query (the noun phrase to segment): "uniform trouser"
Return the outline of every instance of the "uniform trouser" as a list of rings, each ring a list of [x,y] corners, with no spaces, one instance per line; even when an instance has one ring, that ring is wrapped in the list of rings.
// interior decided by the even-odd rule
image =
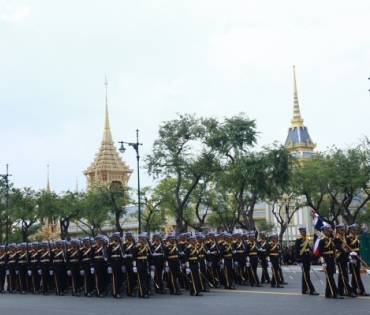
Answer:
[[[95,271],[94,274],[95,281],[96,295],[99,296],[103,294],[104,294],[106,287],[106,283],[105,279],[107,276],[107,267],[105,261],[100,261],[102,262],[96,262],[94,266]]]
[[[326,285],[325,296],[331,296],[336,295],[338,294],[338,290],[334,280],[334,275],[336,270],[335,267],[334,257],[324,257],[325,259],[326,266],[325,270],[326,278]]]
[[[133,271],[132,261],[131,260],[127,260],[125,264],[126,268],[126,293],[129,297],[130,296],[134,293],[134,289],[136,284],[136,278],[137,278],[134,272]]]
[[[74,294],[78,292],[79,284],[79,275],[80,277],[79,269],[79,265],[77,264],[75,264],[70,266],[71,275],[70,278],[70,282],[72,290],[72,294],[73,292]]]
[[[164,267],[164,259],[162,258],[160,259],[156,259],[154,263],[155,268],[154,273],[154,282],[155,290],[158,291],[163,291],[164,289],[164,285],[162,280],[162,276]]]
[[[148,274],[148,264],[146,260],[137,260],[136,264],[137,270],[137,276],[139,292],[139,297],[142,297],[148,294],[149,292],[149,286],[147,274]]]
[[[51,290],[51,287],[49,287],[50,281],[50,268],[49,264],[43,264],[41,267],[41,272],[42,272],[41,276],[42,288],[42,292],[43,294],[48,293],[49,290]]]
[[[360,273],[361,263],[359,259],[357,257],[356,259],[356,264],[350,264],[350,268],[352,275],[351,284],[355,291],[356,289],[357,291],[357,293],[363,293],[366,291],[362,282]]]
[[[6,271],[5,267],[0,267],[0,291],[3,291],[4,289],[5,282],[6,276]]]
[[[245,265],[245,257],[243,256],[239,256],[234,260],[238,262],[238,266],[236,267],[235,268],[235,282],[239,284],[245,283],[246,279],[244,267]]]
[[[206,277],[206,270],[207,272],[206,266],[206,262],[204,259],[200,259],[199,264],[199,269],[200,271],[198,276],[199,276],[200,289],[203,291],[205,291],[207,288],[208,290],[208,284],[205,277]]]
[[[83,282],[84,289],[84,293],[86,296],[89,292],[91,294],[92,291],[94,287],[94,283],[95,279],[94,280],[94,275],[91,274],[91,268],[89,263],[84,263],[82,266],[82,270],[84,271]]]
[[[257,273],[258,259],[256,256],[254,257],[250,257],[250,267],[248,267],[249,279],[251,285],[257,285],[260,283],[259,280]]]
[[[270,282],[270,278],[268,270],[268,266],[267,261],[265,256],[261,256],[263,257],[260,257],[262,270],[261,281],[262,282]]]
[[[13,265],[9,265],[8,267],[9,272],[8,279],[8,287],[10,292],[14,292],[16,289],[16,282],[17,282],[16,278],[17,276],[15,270],[15,266]]]
[[[170,290],[171,293],[176,293],[180,291],[179,285],[178,285],[177,281],[179,277],[180,269],[180,265],[178,261],[170,261],[169,259],[168,263],[169,267],[168,280],[168,286]]]
[[[199,279],[200,274],[199,273],[199,267],[198,262],[190,262],[189,264],[190,274],[189,274],[186,276],[190,279],[187,280],[190,282],[190,293],[193,294],[198,294],[201,290],[201,285]]]
[[[217,286],[217,285],[220,280],[220,275],[218,263],[218,258],[216,257],[212,257],[208,262],[208,278],[209,280],[212,285]],[[209,263],[211,263],[211,266],[209,266]]]
[[[56,291],[56,293],[64,293],[67,287],[67,278],[66,267],[64,263],[57,263],[56,265],[55,263],[53,267],[54,271],[54,279]]]
[[[224,258],[224,266],[223,271],[224,277],[224,281],[223,286],[224,284],[225,289],[229,289],[232,285],[233,278],[232,277],[232,259],[230,258]]]
[[[111,264],[112,271],[111,278],[112,292],[113,296],[115,296],[120,293],[119,292],[120,288],[122,284],[121,282],[122,276],[121,278],[122,272],[122,264],[118,261]]]
[[[343,294],[344,293],[348,294],[352,292],[353,292],[353,288],[351,288],[348,275],[347,268],[347,259],[345,258],[341,258],[337,259],[337,264],[339,272],[338,275],[338,288],[339,294]]]
[[[277,259],[273,259],[271,260],[272,268],[272,273],[271,286],[277,285],[282,283],[283,282],[282,273],[281,269],[279,265],[279,260]]]
[[[27,282],[28,272],[27,267],[24,263],[24,265],[19,266],[18,272],[19,271],[18,277],[19,281],[19,289],[22,293],[22,291],[27,291]]]
[[[302,258],[302,262],[301,260],[302,266],[302,293],[310,292],[309,293],[315,292],[315,289],[311,281],[310,276],[311,263],[310,262],[310,257],[309,257]]]
[[[31,267],[31,271],[32,273],[30,279],[30,284],[31,290],[33,293],[41,291],[40,290],[40,276],[38,272],[38,269],[36,265],[32,265]]]
[[[184,261],[181,261],[181,266],[183,267],[182,272],[179,273],[179,277],[178,280],[181,287],[187,289],[185,290],[189,290],[190,289],[189,284],[189,282],[186,276],[185,271],[184,265]]]

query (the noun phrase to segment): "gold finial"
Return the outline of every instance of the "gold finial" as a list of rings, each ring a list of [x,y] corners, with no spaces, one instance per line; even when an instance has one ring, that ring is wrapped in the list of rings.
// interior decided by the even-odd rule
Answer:
[[[50,189],[49,176],[49,164],[47,164],[47,183],[46,192],[49,193],[50,193]]]
[[[103,142],[107,143],[109,142],[113,142],[111,134],[109,119],[108,108],[107,88],[108,84],[107,78],[105,75],[105,81],[104,83],[106,91],[106,96],[105,100],[106,104],[105,113],[105,122],[103,138]]]
[[[303,120],[301,117],[299,105],[296,80],[295,70],[295,66],[293,66],[293,70],[294,96],[294,102],[293,115],[293,119],[291,120],[292,124],[292,127],[301,126],[303,126]]]
[[[78,192],[78,176],[76,176],[76,192]]]

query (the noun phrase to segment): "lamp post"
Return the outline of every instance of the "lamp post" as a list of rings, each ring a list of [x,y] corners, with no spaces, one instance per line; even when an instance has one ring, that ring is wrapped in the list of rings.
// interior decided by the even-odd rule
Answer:
[[[6,216],[7,216],[6,221],[6,240],[5,244],[8,245],[9,239],[9,176],[11,176],[8,172],[8,164],[6,164],[6,174],[4,175],[0,175],[5,181],[6,193],[6,205],[7,209]]]
[[[139,227],[138,229],[140,234],[141,232],[141,212],[140,193],[140,182],[139,163],[139,158],[140,160],[139,151],[139,145],[142,145],[142,143],[139,143],[139,131],[137,128],[136,133],[137,139],[136,143],[131,143],[122,141],[118,142],[122,145],[121,146],[119,150],[123,154],[126,150],[124,146],[124,144],[127,144],[135,149],[137,156],[136,155],[137,161],[138,183],[138,218]]]

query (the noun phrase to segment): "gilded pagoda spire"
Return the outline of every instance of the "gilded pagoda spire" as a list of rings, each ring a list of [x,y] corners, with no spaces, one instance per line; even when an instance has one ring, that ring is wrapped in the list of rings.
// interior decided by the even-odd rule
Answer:
[[[50,189],[49,173],[49,164],[47,164],[47,179],[46,192],[49,193],[51,192]]]
[[[108,143],[113,145],[113,142],[111,133],[109,120],[108,105],[108,100],[107,91],[108,83],[106,75],[105,78],[105,83],[104,81],[105,89],[105,121],[103,137],[103,142],[107,144],[109,144]]]
[[[297,89],[296,78],[295,70],[295,66],[293,66],[293,81],[294,87],[293,100],[294,98],[293,107],[293,119],[291,120],[292,126],[292,127],[299,126],[304,126],[303,123],[304,120],[301,117],[300,109],[299,105]]]

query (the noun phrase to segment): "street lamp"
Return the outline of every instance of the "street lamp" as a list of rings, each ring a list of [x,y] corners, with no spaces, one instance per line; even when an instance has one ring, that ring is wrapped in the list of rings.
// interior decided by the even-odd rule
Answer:
[[[140,182],[139,163],[139,158],[140,160],[139,151],[139,145],[142,145],[142,143],[139,143],[139,130],[136,130],[137,139],[136,143],[132,143],[120,141],[121,146],[119,150],[123,154],[126,150],[124,146],[124,144],[127,144],[135,149],[137,156],[137,163],[138,181],[138,212],[139,232],[140,235],[141,231],[141,213],[140,194]]]
[[[6,164],[6,173],[7,174],[3,175],[0,174],[1,177],[4,178],[6,187],[6,199],[7,211],[6,216],[7,214],[6,223],[6,240],[5,244],[8,245],[9,239],[9,176],[11,176],[8,172],[8,164]]]

